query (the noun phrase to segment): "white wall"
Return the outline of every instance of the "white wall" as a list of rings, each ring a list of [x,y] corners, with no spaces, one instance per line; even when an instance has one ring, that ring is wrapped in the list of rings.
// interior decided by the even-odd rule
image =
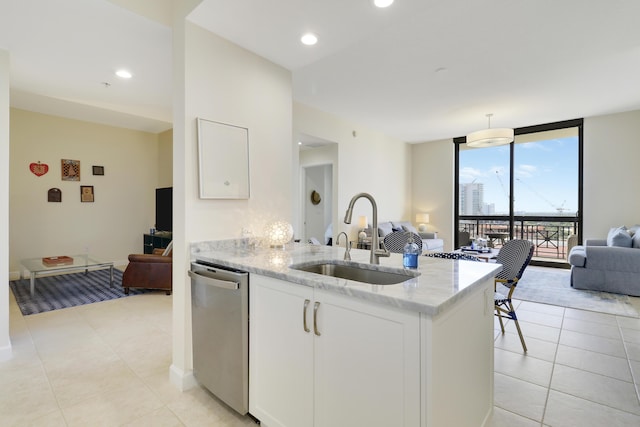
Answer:
[[[584,125],[584,238],[605,238],[610,227],[622,225],[629,226],[640,223],[640,197],[638,197],[638,180],[640,176],[640,110],[629,112],[585,118]]]
[[[178,21],[174,27],[174,74],[176,89],[174,96],[174,198],[173,328],[174,340],[173,364],[171,370],[171,380],[183,389],[191,385],[190,374],[192,370],[190,292],[187,277],[190,242],[240,237],[242,228],[248,228],[257,236],[262,235],[266,223],[275,219],[291,220],[292,189],[291,185],[292,161],[292,100],[290,72],[231,43],[191,23]],[[249,128],[250,186],[250,198],[246,200],[199,200],[198,195],[198,169],[196,123],[198,117]],[[225,162],[225,153],[220,153],[219,162]]]
[[[444,239],[444,251],[453,250],[453,232],[454,228],[453,219],[454,195],[454,145],[452,139],[444,140],[412,145],[412,151],[413,211],[411,216],[412,222],[415,222],[415,215],[420,212],[428,213],[430,217],[427,226],[427,232],[438,232],[438,237]]]
[[[155,192],[159,179],[158,165],[159,153],[158,136],[150,133],[63,118],[11,108],[10,127],[10,180],[10,267],[14,278],[19,274],[20,260],[24,258],[81,254],[87,251],[98,258],[126,265],[128,254],[143,252],[143,235],[155,222]],[[61,159],[79,160],[81,168],[80,181],[62,181],[61,176]],[[95,202],[80,202],[80,185],[94,185]],[[29,170],[29,164],[38,161],[49,166],[49,172],[39,178]],[[47,202],[47,191],[52,188],[60,188],[63,202]],[[104,176],[92,175],[92,165],[104,166]]]
[[[8,278],[9,272],[9,190],[10,142],[9,125],[10,121],[9,98],[9,87],[10,57],[8,51],[0,49],[0,277]],[[8,281],[0,279],[0,360],[8,359],[11,355],[11,344],[9,334],[9,292]]]
[[[157,188],[170,187],[173,185],[173,130],[169,130],[158,134],[158,160],[157,164],[158,172]]]
[[[357,193],[364,192],[370,193],[375,199],[378,207],[378,221],[405,220],[415,220],[411,216],[412,210],[411,197],[413,184],[411,178],[411,149],[409,144],[389,137],[345,120],[298,103],[294,103],[294,136],[302,134],[311,135],[327,141],[335,141],[338,145],[338,164],[334,166],[334,179],[335,197],[333,227],[334,237],[341,231],[346,231],[351,240],[356,240],[358,232],[357,219],[360,215],[366,215],[372,223],[372,209],[368,200],[360,200],[355,204],[352,225],[343,224],[344,214],[352,197]]]

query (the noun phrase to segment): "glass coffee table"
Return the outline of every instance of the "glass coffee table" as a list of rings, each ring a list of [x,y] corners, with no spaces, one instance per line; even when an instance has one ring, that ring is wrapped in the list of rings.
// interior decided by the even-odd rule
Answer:
[[[75,255],[69,257],[68,262],[57,265],[49,265],[44,263],[42,258],[21,259],[21,265],[30,272],[30,293],[33,297],[35,288],[35,280],[38,276],[55,273],[63,273],[81,270],[85,270],[85,275],[91,270],[110,269],[110,287],[113,287],[113,273],[114,263],[101,261],[91,257],[90,255]],[[24,270],[20,270],[20,280],[24,278],[23,274]]]

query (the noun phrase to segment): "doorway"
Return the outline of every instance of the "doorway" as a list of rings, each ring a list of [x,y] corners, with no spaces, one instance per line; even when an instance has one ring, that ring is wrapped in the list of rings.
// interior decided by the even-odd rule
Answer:
[[[333,188],[333,164],[325,164],[319,165],[303,167],[304,197],[304,219],[303,225],[304,241],[312,241],[324,245],[332,244],[332,210]]]

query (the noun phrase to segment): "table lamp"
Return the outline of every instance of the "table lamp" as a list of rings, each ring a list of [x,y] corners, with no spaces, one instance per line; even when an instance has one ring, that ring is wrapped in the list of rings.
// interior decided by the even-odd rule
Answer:
[[[418,229],[421,232],[426,232],[427,228],[426,224],[429,223],[429,214],[427,213],[420,213],[416,214],[416,222],[419,224]]]
[[[368,220],[367,216],[360,216],[358,220],[358,226],[361,230],[358,235],[359,239],[359,240],[363,240],[367,237],[366,234],[365,230],[368,226]]]
[[[275,221],[268,224],[265,229],[266,238],[269,243],[271,248],[279,248],[284,249],[286,243],[290,242],[293,236],[293,229],[292,225],[285,221]]]

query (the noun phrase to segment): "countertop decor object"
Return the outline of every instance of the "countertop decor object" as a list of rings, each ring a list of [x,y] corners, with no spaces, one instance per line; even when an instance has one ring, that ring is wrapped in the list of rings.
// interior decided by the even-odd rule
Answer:
[[[74,263],[73,262],[73,258],[72,258],[68,256],[53,256],[51,257],[43,257],[42,259],[43,263],[47,266],[66,265]]]
[[[293,236],[293,228],[291,224],[285,221],[279,221],[275,221],[268,224],[265,230],[266,238],[272,248],[279,248],[284,249],[286,244],[292,240]]]

